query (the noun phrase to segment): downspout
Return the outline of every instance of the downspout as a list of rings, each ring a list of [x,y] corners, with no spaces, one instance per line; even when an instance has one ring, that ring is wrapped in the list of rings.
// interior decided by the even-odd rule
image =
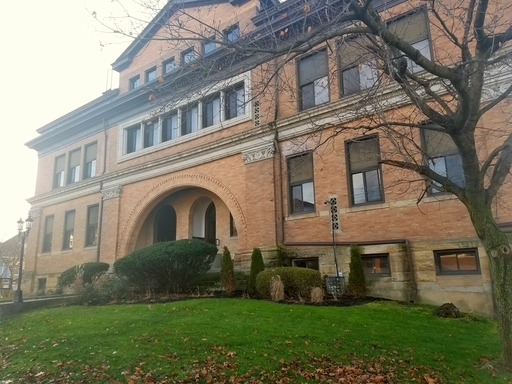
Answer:
[[[278,140],[277,121],[279,113],[279,93],[278,89],[279,85],[279,69],[276,57],[273,61],[275,70],[274,87],[274,99],[275,101],[273,127],[274,131],[274,136],[273,140],[275,149],[276,156],[274,156],[274,161],[277,161],[277,173],[273,175],[275,181],[277,177],[277,191],[274,187],[274,193],[275,209],[277,213],[279,222],[276,226],[276,237],[278,244],[284,244],[284,222],[282,187],[282,172],[281,153]]]
[[[96,257],[96,261],[99,262],[100,260],[101,238],[102,229],[103,215],[103,207],[104,201],[101,192],[103,189],[103,181],[100,181],[100,201],[99,210],[98,217],[99,215],[98,228],[97,251]],[[104,118],[103,121],[104,130],[103,128],[104,138],[103,164],[101,176],[105,174],[106,167],[107,145],[108,138],[106,130],[106,123]]]

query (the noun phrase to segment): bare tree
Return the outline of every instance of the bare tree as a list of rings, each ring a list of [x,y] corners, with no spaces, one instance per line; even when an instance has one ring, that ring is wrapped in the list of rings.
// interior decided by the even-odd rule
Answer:
[[[419,200],[427,193],[443,191],[455,195],[466,207],[475,230],[489,257],[505,364],[512,369],[512,256],[510,243],[493,216],[492,206],[509,175],[512,163],[512,133],[509,128],[511,80],[491,92],[486,87],[508,77],[511,71],[512,5],[506,0],[436,0],[403,2],[388,10],[383,1],[367,0],[300,2],[292,0],[282,3],[261,1],[261,11],[252,24],[240,22],[239,36],[235,39],[226,38],[226,33],[213,4],[189,9],[180,2],[141,4],[149,12],[167,12],[168,16],[151,39],[163,40],[171,50],[211,43],[226,48],[217,55],[201,56],[171,81],[162,80],[154,89],[155,100],[164,108],[177,97],[180,89],[183,96],[188,94],[192,83],[212,86],[221,79],[253,68],[261,80],[252,94],[278,98],[276,88],[283,92],[289,87],[291,95],[298,95],[298,104],[308,103],[308,97],[322,97],[321,90],[298,85],[288,68],[300,57],[324,47],[336,61],[326,67],[338,73],[342,95],[358,94],[357,101],[349,112],[332,109],[331,114],[339,118],[328,122],[310,120],[311,134],[319,148],[341,133],[364,134],[378,133],[387,140],[380,153],[380,163],[398,169],[397,183],[406,182],[422,189]],[[451,175],[445,163],[442,167],[433,153],[443,148],[452,150],[462,171]],[[136,36],[139,31],[127,30],[115,19],[102,20],[103,25],[118,35]],[[129,28],[152,26],[126,12]],[[431,43],[421,43],[421,25],[426,17]],[[499,118],[484,127],[481,120],[491,112]],[[481,142],[486,142],[487,151],[480,151]],[[274,121],[280,112],[275,108]],[[418,35],[414,43],[410,35]],[[435,47],[435,56],[429,47]]]

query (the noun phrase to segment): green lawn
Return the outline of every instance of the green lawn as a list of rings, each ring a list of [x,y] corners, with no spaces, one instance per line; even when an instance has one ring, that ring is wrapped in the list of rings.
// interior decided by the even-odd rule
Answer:
[[[26,382],[133,382],[227,382],[230,377],[238,383],[249,382],[318,382],[347,375],[359,376],[358,382],[411,382],[476,383],[510,383],[512,375],[497,375],[488,369],[479,369],[480,365],[492,365],[492,359],[499,356],[499,341],[495,323],[484,318],[442,319],[432,316],[430,307],[389,302],[379,302],[353,307],[318,307],[302,305],[287,305],[247,299],[218,299],[210,298],[159,304],[116,305],[97,307],[71,307],[42,310],[0,322],[0,381],[24,378]]]

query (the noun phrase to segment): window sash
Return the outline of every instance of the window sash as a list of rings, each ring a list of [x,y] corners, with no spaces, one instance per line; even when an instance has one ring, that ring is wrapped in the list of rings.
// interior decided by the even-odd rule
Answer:
[[[65,177],[64,179],[65,169],[65,155],[61,155],[55,159],[55,163],[54,184],[54,188],[63,187],[64,185]]]
[[[182,54],[182,64],[185,65],[192,63],[195,59],[195,53],[193,49],[191,49],[184,51]]]
[[[459,250],[453,250],[435,251],[434,254],[437,272],[438,275],[471,274],[480,274],[479,256],[478,255],[477,249],[461,249]]]
[[[219,124],[221,120],[221,106],[220,95],[218,94],[212,98],[208,100],[203,102],[203,127],[208,127],[214,125]]]
[[[361,256],[363,264],[364,274],[369,277],[376,276],[390,276],[391,272],[390,263],[388,254],[382,255],[376,254],[378,255],[363,255]]]
[[[350,177],[351,200],[354,205],[383,201],[383,194],[381,170],[379,163],[379,146],[378,137],[374,136],[369,138],[359,139],[347,143],[346,147],[347,151],[348,165]]]
[[[175,69],[175,62],[174,57],[163,62],[163,72],[166,74],[170,72]]]
[[[95,143],[88,145],[85,147],[84,168],[84,173],[83,178],[86,179],[93,177],[96,175],[96,161],[97,149],[97,145],[98,144]]]
[[[137,76],[129,80],[130,88],[132,90],[138,88],[140,85],[140,76]]]
[[[141,136],[141,128],[142,127],[138,126],[126,130],[127,138],[127,146],[126,153],[128,154],[137,151],[141,149],[141,144],[140,140]]]
[[[85,245],[90,246],[97,245],[97,237],[99,217],[99,205],[89,206],[87,212],[86,235],[86,240]]]
[[[54,216],[47,216],[45,219],[45,224],[43,236],[43,241],[42,252],[50,252],[51,250],[52,244],[53,230]]]
[[[215,42],[211,41],[212,42],[204,42],[202,46],[203,54],[205,55],[212,52],[216,49],[216,45]]]
[[[291,213],[310,212],[315,210],[313,171],[313,161],[310,153],[292,157],[288,159],[288,173],[290,188],[290,209]]]
[[[198,117],[198,105],[194,105],[182,111],[182,135],[186,135],[197,131],[199,122]]]
[[[328,58],[326,50],[322,50],[314,53],[304,58],[299,61],[299,86],[301,87],[310,83],[318,79],[325,78],[328,74]]]
[[[145,83],[150,82],[154,80],[156,80],[157,76],[157,72],[156,67],[155,67],[148,70],[145,73]]]
[[[72,249],[73,247],[73,237],[74,231],[75,215],[75,211],[69,211],[65,213],[64,235],[63,238],[63,249]]]
[[[239,39],[240,35],[239,25],[234,25],[228,29],[225,33],[225,37],[228,42],[233,42]]]
[[[168,116],[164,118],[162,125],[162,142],[163,142],[175,139],[178,137],[178,117],[177,112],[173,114]]]
[[[226,92],[226,119],[228,120],[245,114],[245,89],[242,83],[242,85],[237,86],[230,90]]]
[[[144,148],[150,147],[157,144],[158,142],[158,122],[152,122],[154,123],[149,123],[145,124],[144,129]]]
[[[74,183],[79,181],[80,179],[80,170],[81,150],[79,149],[74,151],[70,152],[69,159],[68,179],[68,183]]]

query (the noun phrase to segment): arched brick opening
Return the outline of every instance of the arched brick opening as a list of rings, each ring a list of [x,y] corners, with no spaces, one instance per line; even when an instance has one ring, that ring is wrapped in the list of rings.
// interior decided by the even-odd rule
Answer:
[[[226,205],[233,216],[238,232],[238,239],[240,247],[244,247],[247,243],[247,224],[241,207],[236,198],[226,186],[217,180],[209,176],[198,174],[183,174],[169,177],[158,182],[150,188],[145,190],[145,192],[133,207],[124,223],[119,223],[120,228],[118,245],[116,259],[125,255],[133,250],[139,233],[146,217],[157,204],[166,196],[180,189],[197,187],[205,189],[217,195]]]

